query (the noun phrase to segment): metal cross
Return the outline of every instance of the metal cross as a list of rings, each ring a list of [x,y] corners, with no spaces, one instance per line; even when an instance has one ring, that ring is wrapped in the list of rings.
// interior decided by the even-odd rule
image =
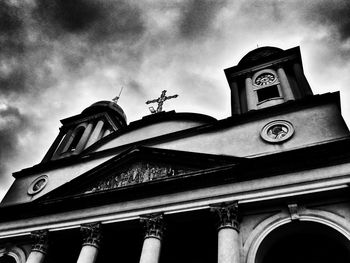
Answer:
[[[178,97],[178,95],[166,96],[166,90],[163,90],[160,97],[156,99],[150,100],[147,101],[146,104],[154,103],[158,103],[157,111],[156,109],[155,111],[153,107],[149,107],[151,113],[157,113],[162,112],[162,107],[164,102],[169,99]]]

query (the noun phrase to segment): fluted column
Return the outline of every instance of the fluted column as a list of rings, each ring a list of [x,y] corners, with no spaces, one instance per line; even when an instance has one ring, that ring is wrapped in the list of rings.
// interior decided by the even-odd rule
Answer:
[[[48,245],[48,231],[46,230],[41,230],[39,231],[35,231],[31,233],[31,238],[33,239],[34,243],[31,250],[26,262],[29,263],[42,263],[44,260],[47,253]]]
[[[104,121],[100,120],[99,120],[96,125],[91,135],[88,140],[87,145],[86,143],[86,148],[88,147],[97,141],[100,137],[101,131],[103,127],[104,123]]]
[[[257,107],[257,103],[256,96],[254,93],[252,81],[252,78],[249,76],[247,76],[245,80],[246,100],[247,98],[247,111],[258,108]]]
[[[164,228],[163,216],[158,214],[159,215],[151,215],[146,217],[142,217],[140,222],[144,224],[145,232],[145,236],[144,240],[140,259],[140,263],[158,263],[161,249],[161,245]]]
[[[96,261],[102,236],[101,231],[101,226],[98,222],[93,224],[86,224],[81,226],[80,230],[83,238],[83,242],[82,246],[77,263],[93,263]]]
[[[215,212],[219,218],[218,231],[218,263],[240,263],[240,248],[239,235],[238,210],[238,206],[237,202],[233,202],[235,203],[224,204],[220,206],[212,207],[211,211]]]
[[[89,123],[84,131],[84,132],[81,138],[78,143],[75,151],[76,153],[80,153],[85,147],[87,141],[91,133],[93,127],[93,123]]]
[[[283,96],[285,101],[292,100],[294,100],[294,96],[292,92],[292,90],[285,72],[283,68],[281,67],[280,66],[277,70],[277,74],[281,85],[282,89]]]

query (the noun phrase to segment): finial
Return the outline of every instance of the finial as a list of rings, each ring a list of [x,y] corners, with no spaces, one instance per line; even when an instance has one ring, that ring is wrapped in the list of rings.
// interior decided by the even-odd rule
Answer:
[[[121,95],[123,88],[123,86],[122,86],[118,96],[117,96],[111,100],[114,102],[117,103]]]
[[[160,97],[156,99],[150,100],[147,101],[146,104],[154,103],[158,103],[157,109],[155,110],[152,106],[148,108],[150,110],[152,114],[162,112],[162,107],[164,102],[169,99],[178,97],[178,95],[166,96],[166,90],[163,90]]]

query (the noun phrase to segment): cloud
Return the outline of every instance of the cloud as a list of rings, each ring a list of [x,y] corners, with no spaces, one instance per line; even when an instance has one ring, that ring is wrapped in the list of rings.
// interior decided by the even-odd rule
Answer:
[[[12,106],[8,106],[3,104],[4,105],[0,105],[0,160],[0,175],[8,168],[8,163],[14,156],[19,149],[19,141],[21,136],[26,133],[27,130],[33,129],[29,116],[21,113],[18,108]],[[0,180],[5,178],[0,177]]]
[[[328,1],[323,0],[319,1],[311,1],[307,9],[307,13],[306,15],[308,19],[318,23],[322,25],[326,25],[331,27],[331,32],[335,32],[338,36],[341,41],[347,41],[350,36],[350,2],[346,0],[334,1]]]
[[[180,36],[186,39],[194,39],[198,37],[202,37],[210,33],[211,29],[212,23],[221,7],[225,5],[226,1],[222,0],[215,1],[215,0],[202,1],[200,0],[191,0],[186,2],[181,11],[182,15],[179,22]]]

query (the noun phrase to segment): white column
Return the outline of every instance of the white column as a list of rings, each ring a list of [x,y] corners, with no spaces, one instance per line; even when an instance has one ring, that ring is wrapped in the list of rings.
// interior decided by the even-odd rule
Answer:
[[[93,144],[94,143],[99,139],[101,131],[103,127],[104,123],[104,121],[100,120],[99,120],[96,125],[91,135],[88,140],[87,145],[86,143],[86,148]]]
[[[226,204],[217,207],[213,207],[212,210],[216,212],[219,218],[218,237],[218,263],[240,263],[240,242],[239,237],[238,222],[237,217],[238,207],[237,202],[233,202],[235,203]]]
[[[84,131],[84,132],[81,138],[78,143],[75,151],[76,153],[80,153],[85,147],[87,141],[91,133],[93,127],[93,123],[89,123]]]
[[[102,138],[110,134],[112,132],[108,129],[104,131]]]
[[[164,227],[163,219],[162,215],[155,215],[141,218],[141,222],[144,224],[146,232],[140,259],[140,263],[158,263],[161,249],[161,244]]]
[[[54,154],[54,159],[59,158],[59,155],[62,153],[68,148],[68,144],[72,136],[74,130],[72,129],[70,129],[66,134],[65,136],[58,147]]]
[[[98,222],[94,224],[90,224],[82,225],[80,230],[83,237],[83,242],[81,250],[78,258],[77,263],[93,263],[96,261],[98,253],[102,235],[101,234],[101,226]]]
[[[280,66],[277,70],[277,72],[281,87],[282,87],[282,91],[283,95],[285,101],[292,100],[294,100],[294,96],[292,92],[292,90],[285,72],[283,68],[281,67]]]
[[[252,110],[257,108],[257,101],[256,96],[254,93],[252,81],[252,78],[248,76],[247,76],[245,80],[246,99],[247,101],[247,111]]]
[[[48,231],[46,230],[42,230],[38,231],[34,231],[31,235],[31,238],[34,239],[34,243],[32,247],[32,249],[27,259],[26,263],[42,263],[44,260],[47,253],[48,245]]]

